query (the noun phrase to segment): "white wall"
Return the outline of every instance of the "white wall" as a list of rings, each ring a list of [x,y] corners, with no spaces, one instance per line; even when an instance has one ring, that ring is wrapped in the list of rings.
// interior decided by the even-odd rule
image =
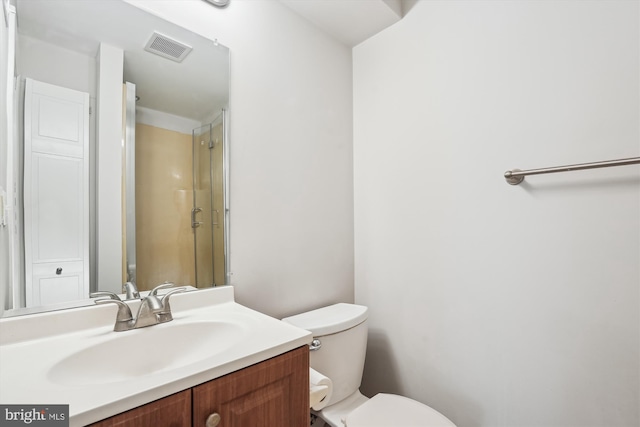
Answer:
[[[279,317],[338,301],[353,301],[353,232],[351,51],[328,37],[276,1],[233,0],[226,9],[218,9],[202,1],[184,1],[128,0],[132,4],[148,9],[160,16],[228,46],[231,53],[230,123],[231,159],[231,258],[232,282],[236,287],[236,299],[241,303],[274,316]]]
[[[16,71],[18,75],[44,82],[80,91],[89,93],[91,98],[96,98],[96,59],[46,42],[19,34],[18,38]]]
[[[7,187],[7,171],[8,165],[7,161],[9,136],[8,131],[11,118],[11,112],[9,106],[11,97],[7,96],[12,87],[10,80],[13,76],[13,70],[8,68],[14,64],[10,57],[10,39],[9,29],[5,22],[5,17],[3,13],[0,17],[0,129],[0,192],[3,190],[9,194]],[[9,246],[9,227],[0,225],[0,315],[1,317],[5,309],[6,305],[11,303],[10,265]],[[5,210],[5,206],[0,202],[0,210]],[[4,213],[0,211],[0,216]]]
[[[123,105],[123,86],[124,54],[122,49],[101,43],[98,55],[97,78],[97,124],[97,232],[97,290],[121,293],[122,288],[122,209]]]
[[[448,1],[415,2],[401,22],[354,48],[355,265],[356,302],[370,306],[370,342],[363,389],[369,394],[381,391],[399,392],[434,406],[461,427],[498,426],[639,426],[640,167],[634,166],[530,177],[520,186],[508,186],[501,175],[510,167],[523,169],[640,156],[639,59],[639,3],[635,1],[514,1]]]
[[[520,186],[508,186],[502,176],[507,168],[525,169],[640,156],[639,16],[638,1],[547,2],[415,1],[403,21],[354,48],[355,302],[370,306],[370,342],[363,389],[368,395],[382,391],[403,393],[439,409],[460,427],[498,426],[637,426],[639,405],[640,166],[633,166],[530,177]]]
[[[171,114],[144,107],[136,106],[136,123],[144,124],[190,135],[192,134],[193,129],[200,127],[204,124],[200,122],[192,119]]]

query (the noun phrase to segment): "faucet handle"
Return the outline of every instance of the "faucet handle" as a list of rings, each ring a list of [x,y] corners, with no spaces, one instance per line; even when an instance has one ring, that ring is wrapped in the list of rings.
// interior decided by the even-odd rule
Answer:
[[[180,287],[171,290],[164,295],[163,296],[161,300],[164,308],[169,307],[169,297],[174,294],[179,293],[185,292],[187,289],[186,287]]]
[[[113,303],[118,305],[118,310],[114,327],[114,332],[123,331],[131,329],[129,323],[133,321],[133,317],[130,309],[128,305],[121,301],[107,298],[95,300],[95,303],[100,305],[105,304]]]
[[[175,288],[168,292],[163,296],[161,300],[162,306],[162,311],[158,315],[158,319],[159,323],[164,323],[173,320],[169,299],[173,294],[185,292],[188,289],[185,287],[181,287],[179,288]]]
[[[105,296],[112,300],[119,301],[121,301],[120,297],[116,294],[114,292],[106,291],[99,291],[91,293],[90,292],[90,297],[93,298]]]
[[[133,282],[127,281],[129,282],[124,283],[123,286],[123,291],[126,295],[126,299],[128,300],[133,299],[138,299],[140,298],[140,294],[136,286]]]
[[[150,291],[149,295],[152,296],[156,296],[158,291],[162,289],[164,289],[171,288],[175,286],[175,284],[170,282],[164,282],[166,283],[157,286]]]

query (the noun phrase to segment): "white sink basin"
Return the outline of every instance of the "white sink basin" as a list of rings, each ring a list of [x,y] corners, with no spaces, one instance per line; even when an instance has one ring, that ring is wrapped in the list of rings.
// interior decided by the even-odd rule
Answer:
[[[165,324],[123,332],[111,333],[112,338],[71,354],[52,366],[48,373],[48,379],[54,383],[73,386],[82,385],[97,385],[125,381],[190,365],[220,353],[242,340],[244,328],[234,323],[218,321],[207,321],[180,323],[173,321]]]

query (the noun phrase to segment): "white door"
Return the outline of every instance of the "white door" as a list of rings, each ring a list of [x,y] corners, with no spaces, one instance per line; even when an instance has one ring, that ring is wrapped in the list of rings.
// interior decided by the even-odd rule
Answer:
[[[25,141],[24,164],[25,289],[27,307],[53,304],[89,297],[89,94],[27,79],[25,90],[24,137]]]

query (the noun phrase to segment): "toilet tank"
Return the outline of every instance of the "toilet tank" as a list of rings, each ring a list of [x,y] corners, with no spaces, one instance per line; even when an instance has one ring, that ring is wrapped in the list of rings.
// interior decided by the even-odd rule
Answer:
[[[333,384],[333,393],[327,406],[337,403],[357,391],[361,383],[366,351],[368,327],[367,323],[368,311],[367,307],[359,305],[340,303],[311,311],[283,319],[283,321],[309,331],[313,334],[313,338],[320,340],[321,347],[310,352],[310,366],[320,373],[330,378]]]

